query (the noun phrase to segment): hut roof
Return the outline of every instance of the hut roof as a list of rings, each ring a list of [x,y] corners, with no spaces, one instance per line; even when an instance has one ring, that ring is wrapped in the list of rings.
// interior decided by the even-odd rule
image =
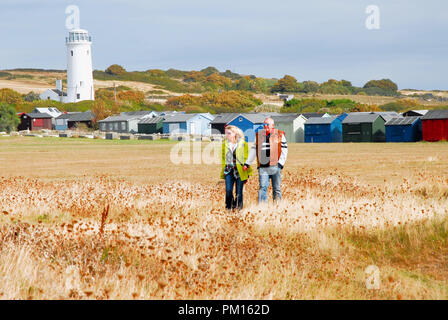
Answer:
[[[420,118],[423,120],[431,120],[444,119],[448,119],[448,110],[430,110],[422,117]]]
[[[94,117],[94,116],[90,110],[89,111],[76,113],[72,114],[69,115],[68,121],[78,122],[83,121],[91,121]]]
[[[343,124],[358,123],[372,123],[379,117],[385,118],[380,115],[381,114],[373,113],[350,113],[342,122]]]
[[[66,112],[57,117],[57,119],[69,119],[72,115],[77,114],[82,112]]]
[[[145,118],[139,121],[139,124],[155,124],[161,122],[163,122],[165,118],[161,116],[157,116],[159,117],[147,118]]]
[[[46,118],[53,118],[52,116],[46,113],[25,113],[25,115],[31,118],[35,118],[39,119]]]
[[[239,115],[238,113],[220,113],[222,114],[217,114],[215,117],[211,122],[211,124],[226,124],[231,121]]]
[[[255,124],[264,123],[264,120],[269,117],[279,116],[282,114],[275,112],[264,112],[262,113],[242,113],[240,114],[250,121]]]
[[[127,121],[135,119],[140,119],[146,116],[134,116],[121,114],[119,115],[113,115],[103,120],[99,121],[100,122],[108,122],[123,121]]]
[[[426,114],[429,110],[425,110],[427,109],[423,110],[409,110],[405,112],[402,113],[405,114],[411,114],[420,115],[422,116]]]
[[[164,122],[168,123],[173,122],[185,122],[189,120],[199,114],[177,114],[170,116],[171,117],[165,119]]]
[[[197,113],[185,114],[175,113],[177,114],[173,114],[170,116],[169,117],[165,116],[165,118],[164,122],[167,123],[181,122],[185,122],[196,116],[200,115],[210,120],[212,120],[215,118],[209,113]]]
[[[411,116],[407,117],[398,117],[392,118],[385,123],[386,126],[393,125],[410,125],[412,124],[420,118],[419,116]]]
[[[274,123],[281,122],[292,122],[296,119],[302,115],[295,113],[289,113],[287,114],[282,114],[278,116],[272,116],[272,118],[274,121]]]
[[[325,113],[311,112],[309,113],[302,113],[303,116],[308,119],[314,117],[322,117],[326,114]]]
[[[309,124],[331,124],[334,120],[338,118],[338,116],[331,116],[329,117],[313,117],[308,119],[308,120],[304,123],[308,125]]]

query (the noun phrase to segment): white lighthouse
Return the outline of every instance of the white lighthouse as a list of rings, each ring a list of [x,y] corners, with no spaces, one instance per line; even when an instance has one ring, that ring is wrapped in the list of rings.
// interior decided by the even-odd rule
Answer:
[[[67,93],[66,102],[76,102],[84,100],[94,100],[94,92],[92,66],[91,49],[91,38],[88,34],[88,31],[80,29],[74,29],[69,32],[69,36],[66,40],[67,52]]]
[[[41,94],[40,98],[44,100],[48,99],[55,100],[66,103],[77,102],[85,100],[94,100],[94,92],[92,66],[91,49],[91,38],[86,30],[80,29],[73,29],[69,31],[69,35],[66,39],[67,55],[67,88],[66,92],[63,92],[62,81],[56,81],[56,89],[50,89]]]

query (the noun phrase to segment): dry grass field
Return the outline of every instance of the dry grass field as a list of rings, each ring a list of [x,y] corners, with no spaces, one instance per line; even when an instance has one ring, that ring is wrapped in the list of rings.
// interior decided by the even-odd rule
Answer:
[[[219,181],[219,164],[174,165],[170,160],[170,151],[175,142],[147,141],[114,141],[62,138],[0,137],[0,299],[448,299],[448,143],[378,144],[289,144],[289,155],[283,174],[283,200],[276,204],[256,205],[258,178],[256,173],[245,186],[245,208],[240,212],[227,212],[224,208],[224,184]],[[368,288],[366,268],[373,265],[379,271],[374,290]]]

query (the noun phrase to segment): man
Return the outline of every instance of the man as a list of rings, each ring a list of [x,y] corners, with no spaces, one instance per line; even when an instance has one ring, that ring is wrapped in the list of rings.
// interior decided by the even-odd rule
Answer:
[[[259,188],[258,201],[259,203],[267,201],[267,190],[269,186],[270,179],[272,180],[273,194],[273,200],[281,200],[281,170],[284,166],[287,158],[287,143],[284,131],[274,129],[274,120],[271,118],[265,118],[263,129],[258,131],[256,134],[256,140],[254,145],[252,145],[248,158],[243,167],[243,170],[247,170],[255,158],[257,158],[257,166],[259,173]]]

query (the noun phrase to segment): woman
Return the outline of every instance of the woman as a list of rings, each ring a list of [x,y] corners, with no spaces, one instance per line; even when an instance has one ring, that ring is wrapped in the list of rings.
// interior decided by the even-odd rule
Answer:
[[[243,132],[237,127],[229,125],[225,127],[225,138],[222,147],[222,163],[221,178],[225,179],[226,193],[226,209],[236,209],[234,208],[242,209],[243,205],[243,185],[252,174],[252,168],[248,166],[247,170],[243,170],[243,167],[248,157],[248,145],[245,140]],[[236,196],[233,195],[234,184],[236,187]]]

